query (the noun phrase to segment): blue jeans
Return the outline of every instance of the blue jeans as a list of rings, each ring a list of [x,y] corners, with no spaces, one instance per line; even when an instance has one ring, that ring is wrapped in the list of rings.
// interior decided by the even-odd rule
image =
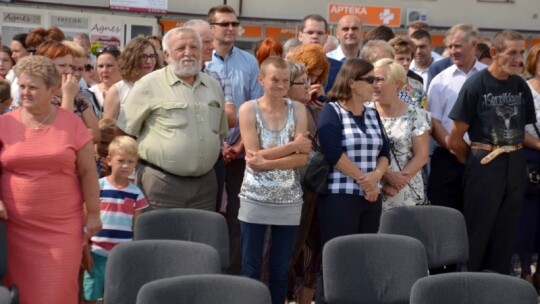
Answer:
[[[288,283],[288,272],[296,235],[297,226],[287,226],[271,225],[271,240],[269,256],[269,288],[273,304],[284,304],[287,295]],[[257,224],[253,224],[240,221],[242,238],[242,275],[258,280],[260,280],[263,257],[263,250],[265,237],[265,233],[267,225]]]

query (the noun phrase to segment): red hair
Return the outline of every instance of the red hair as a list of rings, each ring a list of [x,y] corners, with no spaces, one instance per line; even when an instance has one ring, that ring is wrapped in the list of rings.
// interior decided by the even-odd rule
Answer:
[[[278,41],[274,39],[269,37],[269,38],[264,39],[259,45],[255,53],[256,53],[256,57],[259,65],[260,66],[264,60],[272,55],[281,57],[283,54],[283,48],[282,44]]]
[[[39,55],[44,56],[51,59],[54,59],[66,56],[67,55],[73,55],[73,53],[69,47],[68,47],[62,43],[57,41],[46,41],[39,45],[35,53],[35,55]]]

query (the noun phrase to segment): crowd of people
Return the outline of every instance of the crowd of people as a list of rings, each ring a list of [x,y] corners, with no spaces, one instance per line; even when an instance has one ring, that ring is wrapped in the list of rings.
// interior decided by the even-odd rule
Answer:
[[[540,287],[540,274],[531,274],[534,253],[538,253],[540,233],[539,193],[526,193],[526,163],[540,164],[540,45],[535,45],[527,52],[523,35],[507,29],[486,40],[472,24],[456,24],[445,34],[446,57],[434,52],[428,24],[412,22],[406,35],[396,36],[390,27],[380,26],[364,34],[361,18],[347,14],[337,22],[336,38],[329,42],[327,21],[318,14],[306,15],[298,28],[298,36],[282,44],[269,36],[251,52],[235,47],[240,21],[231,6],[221,5],[210,8],[207,20],[194,19],[167,32],[164,37],[135,37],[122,49],[110,44],[91,49],[89,36],[80,33],[69,42],[59,28],[40,29],[14,36],[10,46],[0,46],[0,204],[0,216],[6,223],[8,244],[8,271],[4,283],[19,286],[21,303],[94,303],[104,295],[104,272],[108,254],[117,244],[133,240],[133,223],[141,213],[156,209],[193,208],[223,213],[228,225],[230,261],[226,273],[266,281],[274,304],[281,304],[294,297],[296,303],[324,303],[321,258],[324,244],[335,237],[359,233],[377,233],[381,214],[391,208],[429,204],[454,208],[463,213],[468,230],[469,260],[466,265],[448,265],[431,273],[465,270],[510,273],[512,253],[519,255],[522,278]],[[317,140],[330,167],[325,194],[314,193],[301,185],[301,169],[308,163],[313,140]]]

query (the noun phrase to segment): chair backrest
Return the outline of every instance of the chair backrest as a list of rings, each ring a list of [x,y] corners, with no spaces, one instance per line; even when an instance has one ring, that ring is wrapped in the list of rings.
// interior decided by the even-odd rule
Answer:
[[[220,304],[270,304],[271,300],[269,291],[265,285],[258,281],[244,277],[217,274],[211,275],[193,275],[170,278],[158,280],[145,284],[140,290],[137,299],[137,304],[153,304],[157,303],[164,304],[191,303]]]
[[[0,304],[13,304],[12,296],[11,295],[10,290],[2,286],[0,286]]]
[[[426,252],[421,242],[411,237],[395,235],[375,234],[360,234],[339,237],[328,241],[323,248],[323,272],[324,292],[326,300],[329,304],[345,303],[349,304],[358,303],[408,303],[412,286],[419,279],[428,275]]]
[[[469,250],[467,232],[464,217],[460,212],[452,208],[437,206],[407,206],[389,209],[382,214],[378,233],[403,235],[412,237],[422,242],[427,252],[428,266],[430,269],[458,263],[465,263],[468,258]]]
[[[461,272],[453,273],[439,274],[420,279],[414,285],[411,293],[410,304],[429,304],[433,303],[442,304],[453,304],[457,303],[464,304],[482,303],[497,304],[519,303],[522,304],[538,304],[538,297],[535,288],[529,283],[524,280],[515,277],[493,273],[482,273]]]
[[[229,247],[228,230],[226,222],[223,216],[215,212],[193,209],[179,209],[155,210],[144,213],[137,219],[134,231],[134,240],[155,239],[164,239],[190,241],[206,244],[218,250],[223,270],[229,266]]]
[[[132,304],[136,302],[136,297],[139,290],[146,283],[159,279],[183,275],[220,273],[221,267],[218,253],[215,249],[207,245],[198,243],[173,240],[143,240],[126,243],[115,246],[108,257],[105,274],[105,289],[104,298],[106,304]]]

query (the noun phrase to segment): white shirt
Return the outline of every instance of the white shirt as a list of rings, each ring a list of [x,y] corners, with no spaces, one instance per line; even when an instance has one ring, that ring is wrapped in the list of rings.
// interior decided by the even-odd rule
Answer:
[[[413,59],[410,64],[410,65],[409,69],[419,75],[423,78],[423,81],[424,91],[428,91],[427,85],[428,83],[428,69],[429,67],[422,71],[416,65],[416,63],[414,59]],[[438,61],[444,58],[436,53],[435,52],[436,56],[433,56],[434,51],[433,53],[432,51],[432,59],[433,59],[430,65],[437,61]]]
[[[346,59],[346,57],[340,45],[336,49],[327,53],[326,54],[327,57],[330,58],[334,59],[338,61],[345,61]],[[359,51],[358,59],[359,58],[361,58],[360,53]]]
[[[475,73],[487,67],[487,66],[477,60],[471,70],[467,73],[463,72],[454,64],[435,76],[431,82],[428,93],[427,106],[430,111],[432,119],[440,121],[444,129],[449,133],[451,129],[453,120],[448,117],[458,97],[458,95],[465,81]],[[468,142],[470,142],[467,134],[465,134],[464,139]]]

